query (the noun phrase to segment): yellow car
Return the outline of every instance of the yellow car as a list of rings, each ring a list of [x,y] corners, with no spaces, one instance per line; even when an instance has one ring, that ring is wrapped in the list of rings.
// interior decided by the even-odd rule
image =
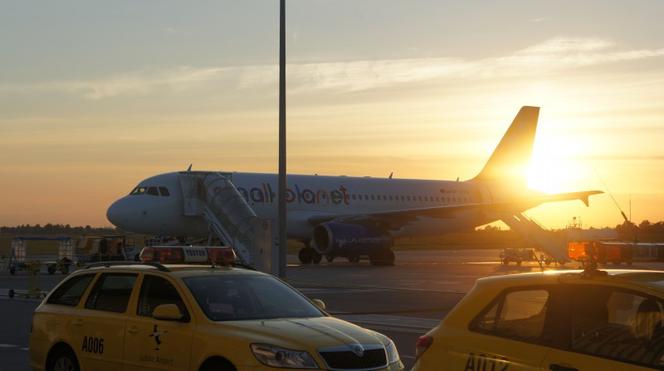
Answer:
[[[175,265],[139,262],[135,263],[108,264],[79,270],[63,281],[47,296],[34,313],[30,341],[30,365],[35,370],[61,371],[66,370],[116,371],[147,370],[203,370],[208,371],[298,369],[331,370],[363,369],[380,370],[404,370],[394,343],[386,336],[327,315],[321,301],[311,301],[290,286],[272,276],[251,270],[225,266]],[[175,248],[151,254],[162,258],[199,257],[206,254],[205,249],[185,247],[186,251]]]
[[[477,371],[534,370],[568,371],[581,370],[629,370],[664,369],[664,271],[615,270],[603,271],[592,270],[588,271],[549,271],[542,273],[528,273],[479,279],[475,286],[438,326],[417,340],[417,359],[413,370],[468,370]]]

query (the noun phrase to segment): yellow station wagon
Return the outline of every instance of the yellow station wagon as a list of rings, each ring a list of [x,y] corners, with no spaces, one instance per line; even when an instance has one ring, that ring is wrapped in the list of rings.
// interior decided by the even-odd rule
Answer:
[[[351,369],[404,370],[394,343],[386,336],[327,315],[321,301],[311,301],[296,290],[272,276],[255,271],[225,266],[167,265],[156,263],[122,263],[125,265],[104,264],[75,272],[55,288],[34,312],[30,342],[30,362],[33,369],[53,371],[72,370],[112,371],[125,370],[204,370],[209,371],[299,369],[345,370]],[[151,254],[162,258],[204,255],[195,248],[183,248],[187,251],[164,250]]]

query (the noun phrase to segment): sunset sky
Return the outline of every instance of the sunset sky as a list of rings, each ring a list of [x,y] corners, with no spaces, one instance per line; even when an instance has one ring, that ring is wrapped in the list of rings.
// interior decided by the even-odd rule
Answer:
[[[387,177],[392,171],[398,178],[469,179],[479,172],[521,105],[542,106],[530,186],[550,192],[609,188],[625,210],[631,194],[633,220],[664,220],[664,3],[660,1],[555,1],[325,0],[288,0],[288,95],[289,173]],[[240,0],[187,2],[118,0],[106,2],[83,1],[0,1],[0,225],[59,223],[109,225],[104,212],[112,201],[128,193],[140,180],[157,173],[184,170],[192,162],[194,169],[271,172],[277,171],[277,109],[278,1]],[[527,212],[548,227],[562,227],[574,216],[580,216],[585,226],[614,226],[623,220],[608,195],[594,196],[588,209],[579,202],[548,205]]]

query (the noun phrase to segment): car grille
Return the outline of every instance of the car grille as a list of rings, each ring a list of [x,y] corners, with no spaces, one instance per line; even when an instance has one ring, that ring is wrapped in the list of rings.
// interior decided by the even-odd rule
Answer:
[[[382,346],[380,347],[370,347],[370,349],[365,348],[363,355],[359,356],[347,349],[329,350],[322,350],[319,352],[327,364],[330,369],[341,370],[370,369],[384,367],[387,365],[386,354]]]

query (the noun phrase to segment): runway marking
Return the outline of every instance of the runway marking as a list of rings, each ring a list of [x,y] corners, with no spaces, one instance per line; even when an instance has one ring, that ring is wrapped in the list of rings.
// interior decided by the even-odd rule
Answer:
[[[348,286],[337,286],[326,283],[322,283],[317,286],[312,286],[307,283],[296,281],[290,281],[289,283],[299,290],[304,292],[306,289],[317,290],[325,289],[332,290],[345,290],[339,292],[354,292],[351,290],[375,290],[366,292],[378,292],[401,291],[406,291],[425,292],[447,294],[452,294],[465,295],[468,291],[464,292],[457,290],[442,290],[434,288],[430,289],[419,287],[398,287],[378,286],[366,285],[358,286],[360,285]],[[438,285],[457,286],[462,282],[458,281],[447,281]]]
[[[386,292],[393,291],[388,289],[368,288],[298,288],[299,291],[306,294],[337,294],[360,293],[367,293]]]
[[[364,325],[368,327],[385,331],[405,332],[408,333],[423,334],[440,324],[440,319],[389,315],[354,315],[338,315],[339,318],[355,323]]]
[[[10,301],[27,302],[37,302],[37,303],[42,301],[42,299],[32,298],[27,298],[17,297],[11,298],[7,296],[1,296],[0,294],[0,300]]]
[[[24,351],[28,351],[30,349],[27,347],[22,347],[18,345],[12,344],[4,344],[0,343],[0,349],[12,349],[17,348],[20,350]]]

